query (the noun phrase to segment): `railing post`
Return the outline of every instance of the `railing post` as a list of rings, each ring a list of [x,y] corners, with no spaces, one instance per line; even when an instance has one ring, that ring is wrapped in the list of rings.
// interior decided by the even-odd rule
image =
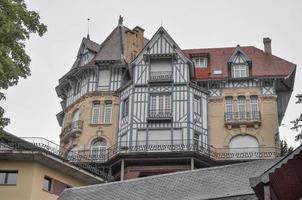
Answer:
[[[124,159],[122,159],[121,162],[121,170],[120,181],[123,181],[124,179]]]
[[[191,170],[194,170],[194,158],[191,158]]]

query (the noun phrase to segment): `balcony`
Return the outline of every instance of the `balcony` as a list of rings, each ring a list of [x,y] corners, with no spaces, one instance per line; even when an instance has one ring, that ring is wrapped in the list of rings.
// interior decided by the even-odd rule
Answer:
[[[123,154],[123,155],[148,154],[159,154],[163,153],[165,154],[169,153],[174,154],[181,152],[184,154],[182,155],[193,153],[203,157],[207,157],[216,160],[243,160],[266,159],[272,159],[280,156],[280,149],[273,147],[256,147],[234,148],[217,148],[208,145],[199,141],[193,140],[142,140],[138,141],[134,141],[122,142],[117,143],[110,147],[105,150],[96,151],[86,150],[81,150],[77,153],[91,162],[104,163],[118,155]]]
[[[172,75],[172,71],[158,71],[152,72],[151,70],[150,75],[149,83],[150,82],[172,82],[173,80]]]
[[[225,115],[225,124],[228,125],[234,126],[235,125],[260,125],[261,123],[261,115],[260,111],[255,111],[253,112],[226,112]]]
[[[149,111],[149,115],[147,119],[147,121],[172,121],[172,109],[152,109],[150,110]]]
[[[68,124],[64,127],[60,136],[61,140],[61,142],[68,142],[69,138],[72,137],[78,137],[80,133],[81,134],[83,127],[83,121],[81,120],[77,120],[79,121],[75,121]]]

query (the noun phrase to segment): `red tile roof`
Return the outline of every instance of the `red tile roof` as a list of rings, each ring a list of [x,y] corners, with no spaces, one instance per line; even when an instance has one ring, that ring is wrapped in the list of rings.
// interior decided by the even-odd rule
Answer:
[[[247,56],[252,60],[251,73],[252,77],[285,77],[291,75],[295,70],[296,65],[290,62],[278,57],[264,52],[264,51],[252,46],[247,46],[245,47],[240,47]],[[192,54],[203,54],[209,56],[208,67],[203,69],[197,68],[195,70],[196,75],[196,79],[228,79],[228,63],[229,59],[232,55],[236,48],[237,47],[229,47],[227,48],[219,48],[197,49],[184,49],[183,51],[187,57],[192,57]],[[214,75],[212,70],[221,70],[223,74],[219,75]]]

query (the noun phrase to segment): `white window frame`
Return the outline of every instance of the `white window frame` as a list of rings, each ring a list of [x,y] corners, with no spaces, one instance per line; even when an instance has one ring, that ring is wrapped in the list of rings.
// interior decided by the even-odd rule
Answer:
[[[193,62],[194,62],[196,68],[207,68],[208,64],[208,58],[204,57],[195,57],[197,58],[193,58]]]
[[[129,97],[123,100],[122,109],[122,118],[127,117],[129,114]]]
[[[238,96],[238,101],[237,99],[238,106],[237,104],[238,108],[238,119],[241,120],[245,120],[246,118],[246,100],[245,96]]]
[[[106,124],[110,124],[112,121],[112,102],[108,103],[110,102],[106,103],[105,102],[104,110],[104,114],[103,123]]]
[[[194,94],[193,105],[193,107],[194,113],[199,114],[201,114],[201,98],[199,96],[195,96]]]
[[[100,101],[94,101],[92,104],[91,119],[91,124],[99,124],[100,122]]]
[[[155,112],[154,114],[159,114],[168,112],[168,110],[171,114],[172,112],[171,106],[172,104],[171,94],[169,93],[164,93],[162,94],[160,93],[150,94],[150,111]]]
[[[260,119],[259,110],[259,99],[257,95],[254,95],[250,96],[250,109],[251,119],[254,120],[258,120]]]
[[[228,120],[232,120],[233,118],[234,107],[233,104],[233,97],[231,96],[226,96],[225,99],[225,105],[226,119]]]
[[[91,143],[91,153],[92,157],[97,158],[104,158],[105,154],[106,156],[107,148],[107,143],[106,139],[102,138],[99,138],[95,140]],[[100,143],[100,145],[96,145],[96,143]]]
[[[241,54],[237,54],[236,58],[235,58],[233,63],[232,64],[232,77],[235,78],[244,78],[249,76],[249,68],[248,64],[244,58]]]

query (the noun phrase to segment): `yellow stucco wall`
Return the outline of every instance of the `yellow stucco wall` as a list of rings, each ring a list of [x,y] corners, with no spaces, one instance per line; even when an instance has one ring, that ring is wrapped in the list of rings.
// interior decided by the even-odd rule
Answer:
[[[250,135],[256,138],[258,142],[260,147],[279,147],[279,136],[277,106],[277,96],[262,96],[260,88],[254,88],[246,88],[226,89],[222,89],[222,95],[218,97],[209,97],[208,112],[209,118],[209,144],[214,146],[218,148],[229,147],[229,143],[232,138],[238,135]],[[247,111],[250,111],[250,105],[249,107],[250,98],[253,94],[258,96],[258,101],[259,109],[261,113],[261,124],[258,126],[247,126],[241,125],[237,127],[233,126],[231,128],[226,126],[224,118],[225,110],[225,96],[233,96],[233,102],[234,112],[238,111],[237,110],[237,96],[245,96],[246,98]]]
[[[42,185],[44,177],[45,176],[52,178],[64,183],[73,187],[88,185],[82,181],[78,180],[76,177],[72,177],[65,174],[61,172],[35,162],[21,161],[6,161],[0,160],[0,170],[14,170],[18,171],[17,180],[17,184],[14,186],[0,185],[0,199],[3,200],[55,200],[59,197],[57,195],[49,193],[49,192],[42,190]]]
[[[64,124],[66,125],[72,121],[72,116],[75,110],[79,109],[80,113],[79,120],[83,120],[83,129],[81,133],[80,133],[78,137],[73,137],[69,138],[68,142],[61,142],[61,145],[68,149],[77,144],[80,150],[89,150],[92,142],[99,137],[106,139],[107,143],[107,147],[109,147],[116,143],[116,136],[118,125],[119,102],[119,98],[117,94],[113,92],[94,92],[85,95],[65,110],[65,120]],[[93,101],[100,101],[100,124],[91,124],[91,117]],[[112,119],[110,124],[103,124],[104,116],[104,108],[106,100],[112,100]]]

